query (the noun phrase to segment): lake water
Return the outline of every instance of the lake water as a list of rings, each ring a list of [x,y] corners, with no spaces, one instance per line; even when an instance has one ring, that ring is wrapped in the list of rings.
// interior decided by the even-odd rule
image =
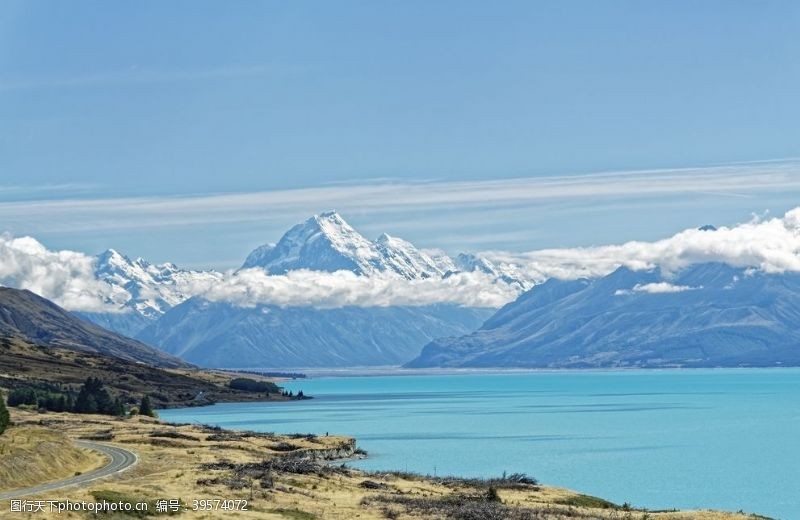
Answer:
[[[287,383],[287,388],[313,395],[315,399],[301,402],[224,404],[207,407],[161,411],[161,416],[168,421],[206,423],[234,429],[283,432],[337,433],[355,436],[370,457],[352,465],[368,469],[394,469],[441,475],[496,476],[504,472],[524,472],[546,483],[648,508],[712,508],[756,512],[786,519],[800,519],[800,369],[567,372],[318,378]]]

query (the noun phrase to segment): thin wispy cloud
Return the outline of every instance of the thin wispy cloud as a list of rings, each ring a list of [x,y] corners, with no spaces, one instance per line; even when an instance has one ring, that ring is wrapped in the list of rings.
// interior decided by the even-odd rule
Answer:
[[[726,197],[757,193],[800,191],[800,161],[773,162],[663,170],[650,170],[583,175],[518,178],[485,181],[408,183],[387,182],[241,193],[205,194],[190,196],[43,199],[21,203],[10,201],[0,203],[0,219],[12,228],[21,228],[28,232],[56,232],[106,229],[157,228],[232,223],[284,221],[288,218],[299,218],[331,208],[348,213],[365,215],[400,214],[414,215],[424,211],[500,210],[524,205],[591,200],[593,204],[604,201],[654,198],[666,196],[713,194]]]

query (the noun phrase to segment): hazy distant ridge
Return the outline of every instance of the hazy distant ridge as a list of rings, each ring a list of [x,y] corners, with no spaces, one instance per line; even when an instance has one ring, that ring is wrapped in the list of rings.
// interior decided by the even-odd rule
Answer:
[[[660,270],[636,271],[623,267],[604,277],[594,280],[561,281],[553,279],[527,292],[489,318],[480,330],[463,336],[436,340],[426,346],[419,357],[407,365],[413,367],[640,367],[776,366],[800,364],[800,273],[765,273],[760,271],[734,268],[718,262],[694,265],[674,275],[665,275]]]

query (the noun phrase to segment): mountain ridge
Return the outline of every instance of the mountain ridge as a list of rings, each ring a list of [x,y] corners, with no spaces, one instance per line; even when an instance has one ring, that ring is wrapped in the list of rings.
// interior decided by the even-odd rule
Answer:
[[[404,239],[383,233],[374,240],[367,239],[356,230],[337,211],[327,211],[311,217],[293,226],[275,243],[267,243],[252,250],[239,269],[264,269],[268,274],[277,275],[300,269],[329,272],[346,270],[361,276],[391,276],[411,281],[446,278],[460,272],[482,272],[521,291],[533,285],[519,270],[508,266],[498,266],[476,255],[463,253],[454,259],[441,252],[429,252],[418,248]],[[123,312],[75,312],[79,317],[124,335],[135,337],[171,310],[193,296],[185,289],[196,284],[207,286],[223,279],[225,274],[212,270],[200,271],[183,269],[172,263],[154,264],[142,258],[132,259],[111,248],[95,257],[95,276],[113,289],[105,302]]]
[[[635,271],[622,266],[609,275],[593,280],[560,281],[553,279],[527,292],[495,313],[480,329],[468,335],[435,340],[424,347],[420,356],[408,363],[408,367],[508,367],[553,368],[773,366],[800,365],[800,273],[766,273],[714,263],[692,265],[678,273],[664,273],[659,270]]]
[[[50,347],[107,355],[133,362],[141,362],[163,367],[177,368],[189,366],[185,362],[139,341],[125,337],[83,320],[31,291],[0,287],[0,336],[18,338],[33,344],[44,344]]]
[[[331,272],[339,270],[348,270],[358,275],[367,276],[382,273],[396,275],[409,280],[422,279],[445,275],[434,259],[405,240],[383,233],[374,241],[366,238],[353,228],[336,211],[328,211],[311,217],[289,229],[277,243],[260,246],[250,254],[242,265],[242,269],[259,267],[272,274],[284,274],[290,270],[305,269]]]

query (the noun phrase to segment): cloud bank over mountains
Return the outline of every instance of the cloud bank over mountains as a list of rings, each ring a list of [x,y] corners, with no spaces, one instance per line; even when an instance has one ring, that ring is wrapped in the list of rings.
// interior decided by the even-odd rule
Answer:
[[[39,295],[52,300],[67,309],[91,312],[118,312],[119,308],[114,303],[115,290],[112,286],[97,279],[94,274],[94,258],[83,253],[66,250],[52,251],[32,237],[24,237],[14,238],[8,235],[0,235],[0,285],[29,290]]]
[[[625,244],[594,247],[539,250],[521,254],[506,252],[488,252],[481,255],[493,261],[512,263],[520,266],[526,275],[537,282],[550,278],[569,279],[584,277],[592,278],[605,275],[622,265],[633,270],[644,270],[659,267],[667,274],[676,272],[691,265],[708,262],[722,262],[734,267],[757,269],[769,273],[800,271],[800,208],[795,208],[779,218],[765,219],[754,217],[751,221],[730,227],[715,228],[708,226],[698,229],[687,229],[668,238],[652,242],[632,241]]]
[[[262,304],[272,304],[282,306],[311,306],[321,308],[334,308],[350,306],[366,307],[417,306],[441,303],[453,303],[469,307],[499,307],[516,298],[520,292],[512,286],[484,273],[478,272],[462,272],[440,279],[408,280],[389,275],[360,276],[348,271],[324,272],[320,271],[296,270],[280,275],[269,275],[258,267],[229,273],[218,283],[199,282],[192,285],[189,291],[211,301],[223,301],[246,307]]]
[[[604,276],[622,265],[636,271],[660,267],[667,275],[697,263],[720,262],[735,267],[756,269],[767,273],[800,272],[800,207],[778,218],[758,219],[730,227],[687,229],[668,238],[652,242],[636,241],[606,246],[541,250],[524,253],[486,252],[476,256],[504,269],[518,274],[531,283],[540,283],[549,278],[572,279]],[[212,301],[225,301],[240,306],[264,304],[329,308],[351,306],[427,305],[437,303],[453,303],[473,307],[498,307],[515,299],[523,288],[480,270],[457,272],[440,277],[411,280],[384,272],[364,277],[348,271],[327,272],[299,269],[272,276],[258,267],[197,276],[185,275],[171,281],[175,290],[186,297],[199,296]],[[97,258],[80,252],[49,250],[34,238],[0,235],[0,284],[30,290],[71,310],[89,312],[120,312],[125,296],[118,287],[98,279],[95,271]],[[666,285],[630,290],[651,293],[689,289]]]

